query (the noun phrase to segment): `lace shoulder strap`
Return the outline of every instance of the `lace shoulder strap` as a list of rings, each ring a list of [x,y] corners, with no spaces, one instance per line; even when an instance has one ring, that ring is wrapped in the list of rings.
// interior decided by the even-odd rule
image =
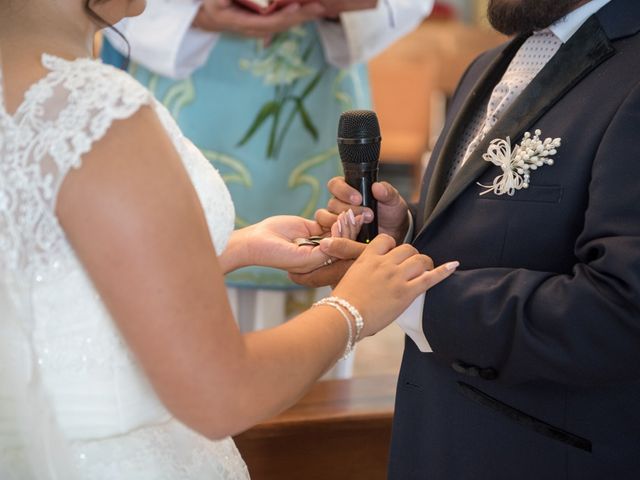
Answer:
[[[69,170],[80,166],[84,155],[103,137],[114,122],[130,117],[144,105],[154,105],[155,101],[149,91],[124,72],[91,59],[64,60],[50,55],[43,55],[42,62],[49,73],[27,90],[23,102],[12,116],[0,114],[0,205],[2,198],[21,199],[8,202],[6,207],[0,210],[0,266],[33,272],[45,271],[52,259],[66,256],[67,248],[62,231],[55,216],[55,205],[60,187]]]
[[[53,107],[52,111],[57,113],[57,117],[52,123],[52,144],[49,150],[56,163],[63,173],[69,168],[81,166],[81,157],[89,151],[94,143],[102,139],[114,121],[129,118],[143,106],[153,104],[153,98],[150,92],[125,72],[92,59],[78,59],[74,61],[68,61],[48,55],[43,55],[43,65],[51,71],[51,85],[44,85],[41,92],[45,95],[53,92],[52,98],[64,99],[59,108]]]

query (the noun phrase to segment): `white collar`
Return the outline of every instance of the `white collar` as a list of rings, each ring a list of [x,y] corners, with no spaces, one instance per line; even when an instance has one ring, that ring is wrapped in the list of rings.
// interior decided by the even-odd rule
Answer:
[[[611,1],[609,0],[592,0],[570,13],[550,26],[549,29],[554,35],[564,43],[566,43],[587,20],[590,17],[598,11],[605,5]]]

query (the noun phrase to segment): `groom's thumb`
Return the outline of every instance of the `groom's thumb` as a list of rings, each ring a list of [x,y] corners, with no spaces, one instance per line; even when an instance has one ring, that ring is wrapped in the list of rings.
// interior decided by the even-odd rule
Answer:
[[[390,206],[393,206],[397,204],[401,201],[400,195],[397,189],[387,182],[377,182],[372,185],[372,192],[374,197],[380,202]]]

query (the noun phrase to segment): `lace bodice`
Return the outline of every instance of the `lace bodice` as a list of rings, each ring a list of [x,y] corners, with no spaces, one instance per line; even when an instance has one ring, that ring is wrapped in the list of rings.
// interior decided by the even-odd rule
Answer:
[[[192,144],[185,139],[167,111],[152,98],[151,93],[125,73],[90,59],[66,60],[43,54],[43,65],[50,71],[45,77],[30,87],[15,114],[10,117],[0,102],[0,118],[3,134],[0,138],[0,213],[0,244],[2,251],[0,266],[22,271],[42,280],[52,273],[62,260],[73,255],[54,214],[58,190],[70,169],[80,167],[83,154],[87,153],[95,142],[100,140],[114,121],[130,117],[143,105],[152,104],[191,174],[204,167],[193,159],[201,156]],[[206,213],[222,215],[224,222],[218,216],[211,232],[218,251],[224,249],[234,213],[223,183],[218,181],[224,202],[202,202]],[[211,192],[198,192],[202,196]]]
[[[10,272],[28,284],[32,322],[22,326],[24,336],[12,331],[10,326],[0,321],[0,336],[14,339],[9,348],[14,354],[0,366],[0,478],[25,478],[24,451],[15,430],[16,393],[2,380],[11,378],[15,385],[29,385],[37,377],[60,432],[68,443],[81,478],[225,479],[247,478],[246,469],[230,439],[211,443],[177,423],[163,407],[119,333],[98,294],[66,238],[55,214],[56,199],[63,180],[71,169],[82,167],[83,156],[103,137],[114,122],[128,118],[146,104],[155,110],[180,156],[200,199],[217,252],[223,251],[233,227],[234,212],[230,196],[219,174],[182,134],[168,112],[145,89],[125,73],[90,59],[65,60],[45,54],[41,60],[49,73],[29,89],[16,112],[10,116],[3,105],[2,80],[0,71],[0,272]]]

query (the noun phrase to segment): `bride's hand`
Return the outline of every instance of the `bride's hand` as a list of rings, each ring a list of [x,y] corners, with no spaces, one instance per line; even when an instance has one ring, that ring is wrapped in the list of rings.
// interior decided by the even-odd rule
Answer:
[[[253,265],[258,265],[282,269],[294,273],[308,273],[329,263],[330,257],[323,252],[318,245],[298,245],[294,240],[299,238],[322,237],[332,236],[352,239],[356,237],[363,222],[362,216],[357,217],[352,213],[344,212],[332,227],[330,233],[323,229],[317,222],[294,216],[278,216],[270,217],[244,230],[243,234],[249,253],[249,262]]]

